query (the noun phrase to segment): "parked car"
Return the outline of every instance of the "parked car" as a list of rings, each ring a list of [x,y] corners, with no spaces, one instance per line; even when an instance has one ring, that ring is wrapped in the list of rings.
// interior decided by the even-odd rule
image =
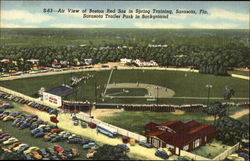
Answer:
[[[14,148],[13,147],[13,151],[16,151],[22,147],[23,146],[28,144],[23,144],[23,143],[19,145]]]
[[[9,136],[9,133],[5,132],[0,135],[0,139],[1,139],[6,136]]]
[[[128,146],[124,144],[117,144],[117,148],[118,147],[125,151],[125,152],[129,152],[130,150]]]
[[[3,117],[3,121],[7,121],[14,120],[14,117],[9,115],[7,116],[4,118]]]
[[[10,138],[2,143],[2,144],[6,145],[11,144],[18,141],[18,139],[12,137]]]
[[[46,148],[45,149],[41,149],[37,151],[41,153],[41,155],[45,158],[49,158],[51,154],[49,150]]]
[[[80,154],[76,148],[72,148],[71,151],[73,155],[73,157],[77,157],[81,155]]]
[[[39,151],[33,150],[29,153],[32,154],[33,157],[38,160],[42,159],[42,155],[41,155],[37,152]]]
[[[29,147],[28,149],[23,152],[24,153],[29,153],[33,150],[39,150],[41,148],[35,147]]]
[[[83,128],[87,128],[87,123],[82,121],[81,124],[82,129]]]
[[[37,133],[33,136],[36,138],[41,137],[43,137],[46,133],[42,131]]]
[[[56,136],[49,141],[51,142],[56,142],[63,141],[64,140],[63,136]]]
[[[27,144],[22,146],[16,151],[19,153],[20,153],[28,149],[29,148],[29,144],[28,146]]]
[[[27,160],[34,160],[33,156],[31,155],[33,154],[27,154],[29,153],[23,155],[25,156]]]
[[[96,124],[95,124],[91,122],[90,123],[89,121],[88,126],[93,129],[96,128]]]
[[[91,142],[87,144],[85,144],[82,146],[84,150],[85,149],[91,149],[91,147],[93,147],[97,145],[95,142]]]
[[[140,141],[139,144],[140,145],[147,148],[153,148],[153,145],[146,142],[146,140],[142,140],[144,141]]]
[[[155,152],[155,156],[157,156],[163,159],[167,159],[169,157],[167,153],[164,151],[158,150]]]
[[[15,142],[11,145],[8,146],[8,149],[12,149],[16,147],[21,144],[23,144],[19,141]]]
[[[0,139],[0,143],[1,143],[9,139],[10,138],[12,137],[8,135],[9,136],[4,136],[4,137]]]
[[[82,143],[82,139],[80,138],[72,138],[71,140],[70,138],[67,142],[67,143],[72,144],[81,144]]]
[[[89,151],[86,155],[86,156],[88,159],[93,158],[93,157],[96,152],[94,149],[93,151]]]
[[[53,147],[55,151],[59,153],[64,151],[64,150],[61,146],[57,145],[56,145]]]

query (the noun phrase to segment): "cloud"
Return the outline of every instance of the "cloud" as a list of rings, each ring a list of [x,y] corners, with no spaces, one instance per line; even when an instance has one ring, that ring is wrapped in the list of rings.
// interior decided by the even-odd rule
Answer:
[[[226,23],[218,24],[211,24],[197,23],[193,23],[189,25],[194,28],[209,29],[230,29],[235,28],[239,25],[233,24],[224,24]]]
[[[91,25],[77,24],[51,24],[50,27],[59,28],[102,28],[106,26],[104,25]]]
[[[19,20],[23,22],[24,23],[40,23],[48,21],[53,19],[53,17],[40,13],[31,13],[27,11],[21,10],[2,10],[1,13],[1,20]]]
[[[182,28],[184,27],[180,24],[172,24],[158,23],[145,23],[138,22],[134,23],[134,26],[138,28]]]
[[[210,15],[206,17],[212,19],[216,19],[220,18],[222,19],[233,20],[244,21],[249,22],[249,14],[245,14],[241,13],[232,12],[225,10],[217,8],[212,8],[208,10],[208,11]]]
[[[6,24],[1,22],[0,27],[3,28],[39,28],[36,26],[26,25],[22,25],[10,24]]]

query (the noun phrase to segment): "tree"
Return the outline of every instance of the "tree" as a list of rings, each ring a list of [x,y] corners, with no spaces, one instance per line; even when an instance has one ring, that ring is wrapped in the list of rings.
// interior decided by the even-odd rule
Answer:
[[[104,145],[98,149],[96,153],[94,154],[93,159],[94,160],[130,160],[126,153],[120,148],[116,146],[113,146],[105,144],[106,145]]]
[[[229,101],[230,100],[233,95],[234,97],[235,92],[234,89],[230,88],[232,87],[225,86],[224,93],[224,100],[228,100]]]
[[[216,133],[216,137],[217,139],[222,141],[224,144],[233,145],[239,142],[243,139],[248,139],[249,137],[249,128],[246,124],[227,116],[220,117],[217,121],[215,126],[217,130]]]
[[[203,112],[208,113],[206,114],[214,116],[214,122],[213,124],[215,125],[217,117],[221,117],[226,115],[226,107],[221,104],[221,102],[212,102],[214,103],[210,103],[207,107],[204,108]]]
[[[6,152],[0,148],[0,160],[27,160],[25,156],[22,154],[14,152]]]

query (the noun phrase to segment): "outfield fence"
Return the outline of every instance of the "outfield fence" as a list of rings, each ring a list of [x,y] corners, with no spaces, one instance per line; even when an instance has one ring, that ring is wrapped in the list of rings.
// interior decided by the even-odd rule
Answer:
[[[236,144],[222,153],[212,159],[212,160],[217,161],[223,160],[228,156],[235,152],[236,151],[240,148],[240,143],[238,143]]]
[[[190,158],[194,160],[198,160],[202,161],[211,160],[211,159],[200,156],[186,151],[182,150],[180,150],[180,156],[185,156]]]
[[[109,127],[113,129],[119,134],[123,136],[127,136],[128,137],[133,138],[138,141],[146,140],[146,137],[133,132],[127,130],[113,125],[107,123],[97,119],[92,119],[88,114],[81,112],[77,113],[76,116],[77,118],[86,122],[90,122],[95,124],[98,125],[104,125]]]

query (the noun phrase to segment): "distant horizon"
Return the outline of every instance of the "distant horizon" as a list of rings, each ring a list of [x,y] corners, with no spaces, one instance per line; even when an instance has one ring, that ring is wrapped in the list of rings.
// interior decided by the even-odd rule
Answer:
[[[220,28],[117,28],[119,27],[115,28],[111,28],[107,27],[100,28],[96,27],[98,28],[93,27],[85,28],[70,28],[54,27],[55,28],[51,27],[19,27],[21,28],[15,27],[10,28],[4,27],[5,28],[0,27],[0,29],[137,29],[142,30],[147,29],[164,30],[166,29],[171,30],[250,30],[246,28],[234,29],[236,28],[222,28],[224,29]]]
[[[1,1],[1,20],[0,27],[3,28],[112,28],[131,28],[154,29],[249,29],[249,2],[241,1],[191,1],[138,1],[14,1]],[[109,10],[116,10],[113,12],[106,12]],[[119,10],[125,11],[118,13]],[[70,12],[73,10],[78,12]]]

